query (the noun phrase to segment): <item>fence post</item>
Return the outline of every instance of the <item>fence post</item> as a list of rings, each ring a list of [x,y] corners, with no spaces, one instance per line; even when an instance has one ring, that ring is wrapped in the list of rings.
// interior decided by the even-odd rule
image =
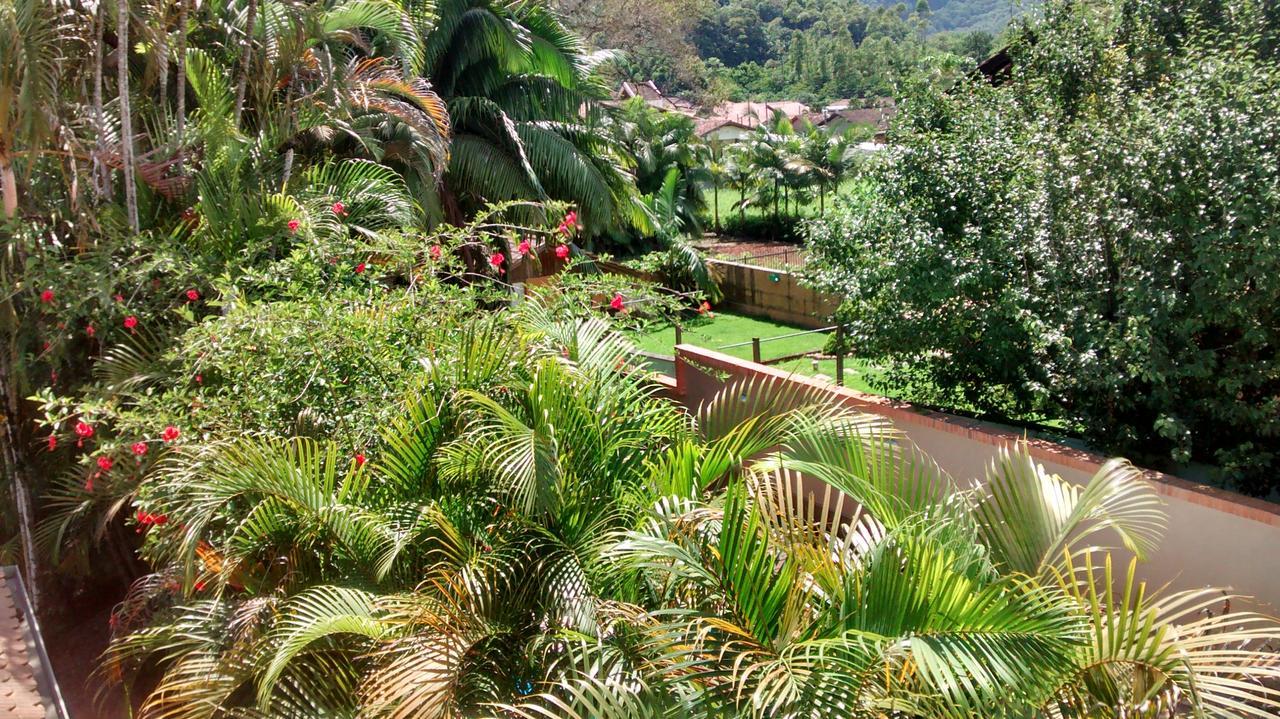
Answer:
[[[758,364],[761,363],[761,356],[760,337],[752,337],[752,350],[753,362]]]
[[[675,333],[675,344],[679,345],[683,344],[682,337],[682,325],[678,322],[674,325]]]
[[[835,332],[836,370],[836,380],[837,386],[844,386],[844,354],[842,325],[837,325]]]

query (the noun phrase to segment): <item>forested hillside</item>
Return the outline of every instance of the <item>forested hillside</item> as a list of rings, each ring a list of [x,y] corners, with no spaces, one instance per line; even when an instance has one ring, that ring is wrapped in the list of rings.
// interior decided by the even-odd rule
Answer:
[[[619,75],[631,80],[655,80],[664,90],[692,96],[709,104],[725,99],[797,99],[812,103],[835,99],[890,95],[912,77],[948,78],[986,56],[1011,16],[1022,6],[1010,6],[1010,0],[920,0],[917,4],[891,3],[881,0],[726,0],[689,2],[657,0],[642,13],[634,12],[629,0],[560,0],[560,9],[597,47],[620,49]]]

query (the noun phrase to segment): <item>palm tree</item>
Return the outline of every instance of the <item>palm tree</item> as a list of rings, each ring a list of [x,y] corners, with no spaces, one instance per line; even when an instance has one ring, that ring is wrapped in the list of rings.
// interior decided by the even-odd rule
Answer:
[[[1204,590],[1152,598],[1129,575],[1117,582],[1109,568],[1112,551],[1146,557],[1159,540],[1165,519],[1156,493],[1127,462],[1113,461],[1081,489],[1043,472],[1020,447],[1004,452],[978,484],[949,478],[880,420],[826,404],[819,395],[767,382],[732,385],[693,413],[682,413],[630,364],[635,349],[600,320],[561,321],[532,301],[517,311],[440,329],[421,379],[367,465],[351,459],[339,440],[242,438],[179,448],[148,482],[138,500],[145,513],[182,519],[152,529],[155,575],[142,579],[116,613],[119,630],[101,674],[128,677],[147,666],[159,672],[159,683],[143,700],[141,717],[195,711],[262,716],[332,715],[449,716],[1152,716],[1182,705],[1208,716],[1270,716],[1280,706],[1279,673],[1264,643],[1278,637],[1273,619],[1218,609],[1224,598]]]
[[[720,207],[719,199],[721,186],[730,181],[727,169],[726,153],[723,147],[716,141],[703,146],[701,157],[707,180],[712,185],[713,199],[713,225],[717,232],[721,230]]]
[[[466,213],[487,202],[517,199],[553,199],[575,204],[589,235],[614,226],[626,227],[640,221],[642,212],[620,151],[604,135],[593,100],[605,94],[594,73],[598,65],[612,56],[606,53],[590,54],[544,2],[508,3],[497,0],[445,0],[437,6],[437,20],[415,18],[425,42],[418,74],[428,79],[434,91],[446,100],[453,129],[450,163],[442,185],[426,203],[433,217],[460,224]]]
[[[248,5],[245,11],[244,29],[241,41],[242,47],[242,52],[237,68],[237,79],[235,87],[235,97],[233,114],[236,125],[240,124],[245,101],[245,97],[249,76],[252,71],[253,48],[255,41],[255,23],[259,11],[258,0],[248,0]]]
[[[745,143],[733,146],[725,151],[724,172],[728,186],[737,191],[740,198],[733,204],[739,213],[740,222],[745,223],[747,206],[754,204],[760,180],[753,167],[750,146]]]
[[[0,90],[0,188],[2,199],[0,220],[16,216],[18,202],[17,181],[14,163],[20,152],[19,147],[34,154],[49,132],[49,110],[56,95],[58,44],[64,27],[53,9],[42,0],[4,0],[0,5]]]
[[[820,216],[825,216],[825,197],[828,192],[834,192],[846,176],[853,164],[855,151],[854,143],[850,136],[842,135],[830,136],[813,128],[803,137],[801,155],[811,177],[819,192]]]

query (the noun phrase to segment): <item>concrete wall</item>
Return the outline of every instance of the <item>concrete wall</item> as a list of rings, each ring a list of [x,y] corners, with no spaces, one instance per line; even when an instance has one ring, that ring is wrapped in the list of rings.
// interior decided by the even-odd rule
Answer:
[[[839,305],[839,298],[800,285],[795,274],[740,263],[720,260],[708,260],[717,275],[725,299],[720,305],[736,312],[763,317],[811,329],[816,329],[828,326],[831,315]]]
[[[1261,609],[1273,614],[1280,610],[1280,505],[1187,481],[1148,469],[1144,474],[1167,504],[1168,527],[1159,551],[1139,566],[1139,576],[1153,588],[1168,584],[1175,589],[1211,586],[1232,588],[1238,593],[1258,598]],[[1000,447],[1022,440],[1024,436],[996,425],[920,409],[879,396],[865,394],[693,346],[683,345],[676,348],[676,381],[673,395],[687,406],[695,407],[715,394],[728,381],[740,378],[767,377],[823,390],[837,403],[885,417],[950,474],[961,481],[980,478]],[[1077,484],[1085,484],[1107,459],[1103,456],[1041,439],[1028,439],[1031,455],[1049,471]]]

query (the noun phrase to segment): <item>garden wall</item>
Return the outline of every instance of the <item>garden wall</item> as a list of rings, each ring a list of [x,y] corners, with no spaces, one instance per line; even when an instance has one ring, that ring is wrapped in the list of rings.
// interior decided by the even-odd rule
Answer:
[[[1139,566],[1139,574],[1153,589],[1167,584],[1176,589],[1210,586],[1229,587],[1242,594],[1256,597],[1268,613],[1280,614],[1280,505],[1191,482],[1148,469],[1145,474],[1165,501],[1168,523],[1165,539],[1157,553]],[[889,418],[903,433],[957,479],[979,478],[1000,447],[1024,439],[1023,435],[989,423],[918,409],[908,404],[844,388],[689,345],[676,347],[676,382],[667,391],[688,407],[696,407],[733,379],[773,377],[786,382],[818,388],[830,395],[831,401]],[[1101,455],[1041,439],[1029,438],[1030,454],[1048,470],[1076,484],[1085,484],[1107,459]],[[1116,572],[1122,576],[1126,565],[1116,564]]]
[[[720,306],[740,313],[762,317],[811,329],[829,326],[831,316],[839,304],[839,298],[800,285],[797,276],[791,273],[723,260],[707,260],[717,275],[724,299]]]

